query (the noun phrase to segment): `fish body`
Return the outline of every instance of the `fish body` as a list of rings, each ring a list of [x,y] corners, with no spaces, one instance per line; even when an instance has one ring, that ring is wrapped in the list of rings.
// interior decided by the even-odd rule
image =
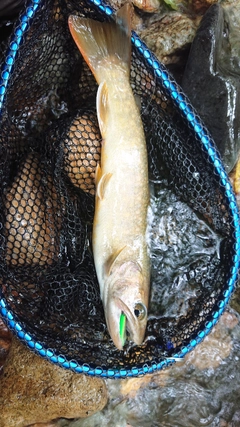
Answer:
[[[144,338],[147,321],[147,311],[149,295],[150,277],[150,260],[147,242],[147,215],[149,203],[149,191],[147,153],[144,132],[139,109],[135,100],[130,84],[130,59],[131,55],[130,28],[130,11],[129,5],[125,5],[117,16],[117,22],[111,23],[100,23],[92,20],[74,17],[70,17],[69,25],[74,39],[83,55],[87,61],[99,85],[97,96],[97,112],[99,125],[102,137],[101,162],[97,167],[96,174],[96,190],[95,211],[93,227],[93,248],[94,260],[104,308],[107,326],[114,343],[118,349],[122,349],[127,335],[119,331],[123,313],[126,317],[126,327],[134,343],[140,345]]]

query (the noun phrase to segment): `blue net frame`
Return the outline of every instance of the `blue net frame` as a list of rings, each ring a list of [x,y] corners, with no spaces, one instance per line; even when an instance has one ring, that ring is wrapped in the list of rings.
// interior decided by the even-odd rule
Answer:
[[[46,348],[31,335],[21,324],[8,305],[0,290],[0,312],[5,322],[18,338],[39,355],[55,364],[67,369],[70,369],[77,373],[82,373],[90,375],[111,378],[121,378],[138,376],[160,370],[174,363],[183,357],[197,346],[212,329],[219,319],[226,307],[237,282],[240,262],[240,229],[239,214],[235,196],[221,160],[208,132],[177,84],[169,74],[165,67],[160,63],[153,54],[136,34],[132,31],[132,42],[140,53],[147,61],[160,83],[165,89],[179,111],[197,135],[202,145],[214,167],[215,171],[218,175],[225,190],[225,196],[228,201],[233,220],[234,240],[234,253],[230,276],[223,297],[218,303],[218,309],[211,313],[208,321],[205,326],[197,335],[194,339],[190,339],[187,345],[183,347],[171,357],[164,359],[166,360],[145,363],[141,366],[137,366],[129,368],[124,368],[114,369],[106,367],[91,366],[86,363],[80,364],[74,360],[69,360],[63,355],[57,355],[51,348]],[[43,4],[43,0],[31,0],[26,9],[22,14],[12,36],[2,69],[0,77],[0,116],[4,99],[8,88],[8,84],[14,64],[17,53],[22,41],[24,34],[28,29],[34,16],[38,9]],[[114,13],[112,8],[99,0],[89,0],[89,5],[93,4],[109,17]]]

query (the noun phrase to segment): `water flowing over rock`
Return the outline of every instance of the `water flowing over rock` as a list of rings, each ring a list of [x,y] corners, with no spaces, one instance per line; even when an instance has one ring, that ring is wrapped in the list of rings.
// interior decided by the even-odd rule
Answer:
[[[113,427],[166,427],[199,427],[203,426],[220,427],[236,427],[240,425],[240,418],[239,403],[240,395],[239,374],[238,370],[240,353],[239,349],[240,329],[240,317],[238,313],[230,309],[224,313],[211,333],[190,353],[181,361],[176,362],[172,367],[143,377],[112,381],[108,379],[107,384],[110,396],[108,405],[100,412],[88,418],[71,421],[62,419],[58,421],[57,427],[94,427],[98,426]]]

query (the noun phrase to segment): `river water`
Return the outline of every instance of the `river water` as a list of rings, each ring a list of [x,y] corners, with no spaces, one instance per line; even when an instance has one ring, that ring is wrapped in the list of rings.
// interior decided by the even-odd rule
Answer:
[[[209,336],[182,361],[163,371],[142,377],[122,380],[106,380],[109,392],[109,402],[104,410],[86,419],[68,421],[64,420],[59,421],[59,426],[64,427],[113,427],[198,427],[202,426],[221,427],[240,427],[240,376],[239,372],[240,360],[240,315],[230,307],[223,315]]]
[[[141,377],[121,380],[106,380],[109,393],[109,401],[107,406],[101,411],[88,418],[68,421],[63,419],[58,421],[59,427],[187,427],[209,426],[214,427],[240,427],[240,316],[237,311],[240,306],[240,298],[237,292],[232,303],[220,319],[218,323],[206,339],[182,360],[165,370]],[[207,225],[202,221],[184,204],[179,205],[179,201],[174,194],[166,193],[161,186],[157,185],[152,190],[152,211],[159,211],[159,203],[161,203],[162,214],[161,225],[153,214],[152,223],[152,234],[153,264],[159,272],[158,264],[163,262],[159,254],[163,253],[166,245],[167,256],[164,262],[170,265],[179,263],[179,272],[183,271],[188,264],[191,249],[191,262],[205,262],[218,253],[219,239]],[[159,278],[164,282],[163,292],[159,297],[159,301],[165,301],[163,305],[156,300],[156,310],[162,310],[163,315],[172,316],[184,314],[188,309],[188,300],[195,297],[195,288],[188,284],[183,274],[167,280],[167,275]],[[166,314],[162,307],[166,306]],[[181,235],[186,236],[183,241]],[[164,291],[167,286],[168,292]],[[180,239],[183,245],[179,244]]]

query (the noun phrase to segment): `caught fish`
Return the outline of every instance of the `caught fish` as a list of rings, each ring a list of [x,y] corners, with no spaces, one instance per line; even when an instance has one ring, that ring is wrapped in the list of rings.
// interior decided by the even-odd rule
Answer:
[[[147,243],[147,215],[149,203],[149,191],[147,154],[145,138],[139,108],[133,94],[130,83],[131,37],[131,7],[126,4],[117,13],[115,22],[102,23],[89,19],[73,16],[69,16],[69,27],[72,35],[79,49],[94,75],[99,85],[97,96],[97,113],[99,126],[102,138],[101,155],[101,161],[96,170],[96,189],[95,212],[93,228],[93,248],[94,260],[102,298],[107,326],[113,342],[118,349],[122,349],[125,343],[128,332],[132,341],[138,345],[142,344],[146,330],[150,280],[150,262],[149,249]]]

